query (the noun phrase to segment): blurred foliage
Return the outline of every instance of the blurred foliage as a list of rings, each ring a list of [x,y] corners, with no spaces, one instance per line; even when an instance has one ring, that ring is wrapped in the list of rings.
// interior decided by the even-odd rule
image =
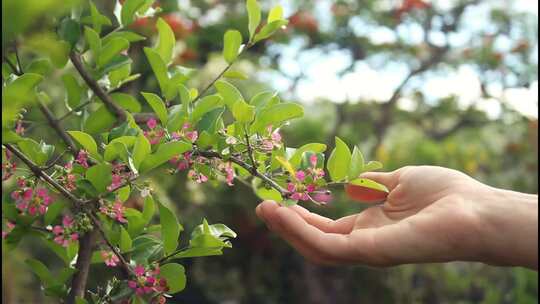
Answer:
[[[271,43],[255,47],[249,55],[257,65],[242,60],[237,68],[247,73],[276,69],[283,72],[282,47],[296,40],[302,42],[299,54],[315,50],[346,50],[353,70],[355,63],[366,62],[376,68],[389,63],[404,64],[417,75],[443,67],[455,70],[464,65],[473,65],[483,86],[483,97],[495,98],[502,108],[500,116],[493,118],[472,106],[463,108],[456,97],[429,101],[421,92],[421,82],[402,90],[414,103],[415,111],[406,111],[387,101],[355,100],[337,104],[328,99],[306,106],[307,117],[284,129],[284,137],[293,148],[309,141],[330,143],[335,135],[372,153],[366,157],[381,160],[389,171],[405,165],[424,164],[439,165],[458,169],[492,186],[532,193],[538,193],[538,121],[514,110],[486,88],[494,84],[503,88],[528,87],[537,80],[537,16],[507,8],[504,1],[449,1],[451,8],[438,3],[427,4],[420,0],[388,1],[363,0],[317,1],[286,1],[291,22],[289,28]],[[176,207],[179,217],[188,231],[200,223],[202,217],[225,223],[239,234],[233,249],[220,258],[188,260],[185,266],[190,278],[186,290],[174,298],[170,303],[538,303],[538,273],[523,269],[499,268],[470,263],[452,263],[440,265],[410,265],[381,270],[358,267],[319,267],[308,263],[281,240],[269,233],[253,213],[257,198],[248,187],[229,188],[225,185],[195,185],[180,177],[156,174],[151,183],[163,202]],[[192,85],[203,87],[224,64],[213,55],[222,52],[220,42],[226,28],[244,29],[245,17],[242,1],[218,0],[167,1],[161,0],[162,14],[175,32],[180,50],[175,56],[175,62],[204,72]],[[31,42],[19,45],[23,61],[45,55],[58,45],[40,33],[52,24],[51,20],[67,12],[74,1],[40,0],[25,1],[5,0],[2,4],[3,50],[13,47],[10,41],[26,39]],[[31,254],[54,264],[57,258],[41,244],[27,238],[8,260],[3,256],[2,303],[46,303],[36,279],[27,271],[16,271],[26,267],[22,261]],[[480,8],[489,14],[489,22],[480,30],[467,32],[466,47],[435,43],[427,33],[448,36],[460,31],[462,14],[471,7]],[[375,43],[362,25],[399,32],[400,26],[417,26],[426,33],[420,42],[399,38],[393,43]],[[134,73],[141,73],[141,77],[129,85],[125,91],[155,90],[157,85],[143,57],[142,48],[147,42],[137,42],[133,48]],[[333,203],[327,207],[312,207],[314,211],[333,218],[362,210],[363,206],[352,204],[340,193],[336,193]],[[37,124],[26,126],[30,137],[54,140],[55,134],[43,132],[38,125],[45,120],[38,111],[32,110],[24,115]],[[64,100],[65,94],[61,79],[55,75],[48,75],[42,86],[53,100]],[[146,36],[153,36],[153,19],[140,19],[131,28]],[[246,96],[269,83],[235,81]],[[288,97],[296,100],[295,86],[302,75],[283,75],[290,80],[291,88]],[[96,1],[103,12],[114,12],[115,1]],[[107,268],[90,274],[90,288],[95,285]],[[60,117],[62,107],[54,102],[49,105]],[[142,201],[132,200],[128,203],[140,208]],[[261,1],[268,7],[276,1]],[[65,120],[66,127],[76,122]],[[504,40],[507,47],[498,47]]]

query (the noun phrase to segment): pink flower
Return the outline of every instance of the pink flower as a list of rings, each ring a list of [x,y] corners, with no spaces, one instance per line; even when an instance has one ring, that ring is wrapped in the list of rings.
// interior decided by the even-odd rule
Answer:
[[[134,289],[138,288],[137,287],[137,283],[134,281],[128,281],[128,284],[129,288]]]
[[[54,239],[55,242],[64,247],[66,247],[72,242],[76,242],[79,238],[79,234],[72,229],[74,225],[74,221],[69,215],[64,215],[62,222],[63,226],[58,225],[53,227],[52,231],[55,236]]]
[[[120,223],[124,224],[128,222],[126,218],[125,217],[125,208],[122,203],[121,201],[115,201],[114,203],[109,201],[101,200],[100,202],[100,206],[99,211],[110,218],[114,219],[115,220]]]
[[[107,267],[116,267],[120,261],[118,257],[113,252],[107,251],[101,251],[101,256],[105,263]]]
[[[121,175],[119,174],[113,174],[112,176],[112,180],[111,185],[110,185],[106,188],[110,191],[112,191],[121,187],[122,186],[122,182],[123,180]]]
[[[33,195],[33,189],[29,188],[30,189],[26,189],[23,194],[23,200],[26,201],[30,201],[32,199]]]
[[[272,133],[271,138],[274,143],[281,143],[282,138],[279,132],[275,131],[277,132]]]
[[[304,171],[297,171],[296,174],[296,178],[301,182],[303,182],[304,181],[306,176]]]
[[[64,230],[61,226],[57,225],[53,227],[52,231],[55,235],[59,235],[63,233]]]
[[[145,275],[146,271],[146,270],[143,266],[139,265],[137,265],[134,269],[134,271],[137,276],[141,276]]]
[[[80,150],[75,161],[79,164],[85,168],[87,168],[89,167],[88,162],[88,158],[89,154],[88,152],[84,150]]]
[[[62,223],[64,227],[68,227],[68,228],[72,226],[74,222],[74,221],[69,215],[65,215],[63,218]]]
[[[296,188],[294,184],[290,183],[287,185],[287,190],[290,192],[294,192]]]
[[[231,163],[227,163],[226,167],[225,165],[226,181],[229,186],[233,186],[233,182],[235,177],[235,173]]]
[[[198,132],[196,131],[190,131],[192,132],[188,132],[186,133],[186,137],[189,141],[193,142],[196,142],[198,138]]]
[[[310,157],[310,162],[312,166],[313,167],[315,168],[316,167],[318,162],[318,158],[317,155],[313,154]]]
[[[306,187],[306,191],[309,193],[314,192],[316,190],[316,186],[312,184],[311,184]]]
[[[24,135],[23,134],[25,130],[24,126],[23,125],[21,120],[18,120],[16,124],[16,128],[15,130],[16,134],[20,135]]]
[[[2,238],[5,239],[6,239],[9,234],[15,227],[15,223],[13,223],[9,221],[7,221],[6,224],[6,230],[2,230]]]
[[[156,128],[157,124],[157,123],[156,119],[152,118],[151,119],[147,121],[147,125],[149,129],[152,129]]]

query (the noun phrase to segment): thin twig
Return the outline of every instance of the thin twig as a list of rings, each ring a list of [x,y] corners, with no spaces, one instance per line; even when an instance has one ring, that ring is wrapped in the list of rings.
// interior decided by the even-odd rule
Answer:
[[[124,109],[115,103],[112,99],[99,85],[93,78],[85,68],[82,62],[80,55],[74,52],[70,52],[70,58],[74,66],[88,86],[94,93],[106,106],[120,121],[125,121],[127,117]]]
[[[62,121],[70,116],[75,113],[81,110],[85,107],[91,104],[91,100],[89,100],[82,104],[81,104],[74,108],[70,111],[59,118],[57,120],[58,122]]]

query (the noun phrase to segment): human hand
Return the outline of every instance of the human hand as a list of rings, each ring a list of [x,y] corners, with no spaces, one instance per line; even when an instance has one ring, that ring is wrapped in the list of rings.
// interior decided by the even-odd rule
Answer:
[[[361,176],[386,185],[390,192],[384,204],[369,208],[360,213],[334,221],[310,212],[299,206],[281,207],[274,202],[265,201],[256,208],[257,215],[273,230],[311,261],[321,264],[362,264],[374,266],[388,266],[411,263],[443,262],[452,261],[478,261],[500,265],[518,265],[537,268],[537,228],[538,224],[537,207],[537,196],[506,191],[487,186],[458,171],[439,167],[422,166],[418,167],[405,167],[390,173],[367,173]],[[513,254],[507,254],[511,247]]]

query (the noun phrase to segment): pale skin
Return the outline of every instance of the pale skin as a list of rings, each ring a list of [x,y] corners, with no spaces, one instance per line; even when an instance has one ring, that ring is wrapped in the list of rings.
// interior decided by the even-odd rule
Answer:
[[[256,212],[269,228],[285,240],[307,259],[317,264],[330,265],[365,265],[377,267],[386,267],[404,264],[461,261],[472,261],[501,266],[519,266],[538,270],[538,196],[499,189],[486,185],[458,171],[440,167],[424,166],[410,166],[387,173],[367,172],[360,177],[371,179],[385,185],[391,192],[384,203],[369,208],[358,214],[351,215],[337,220],[332,220],[310,212],[301,206],[283,207],[272,201],[265,201],[257,207]]]

